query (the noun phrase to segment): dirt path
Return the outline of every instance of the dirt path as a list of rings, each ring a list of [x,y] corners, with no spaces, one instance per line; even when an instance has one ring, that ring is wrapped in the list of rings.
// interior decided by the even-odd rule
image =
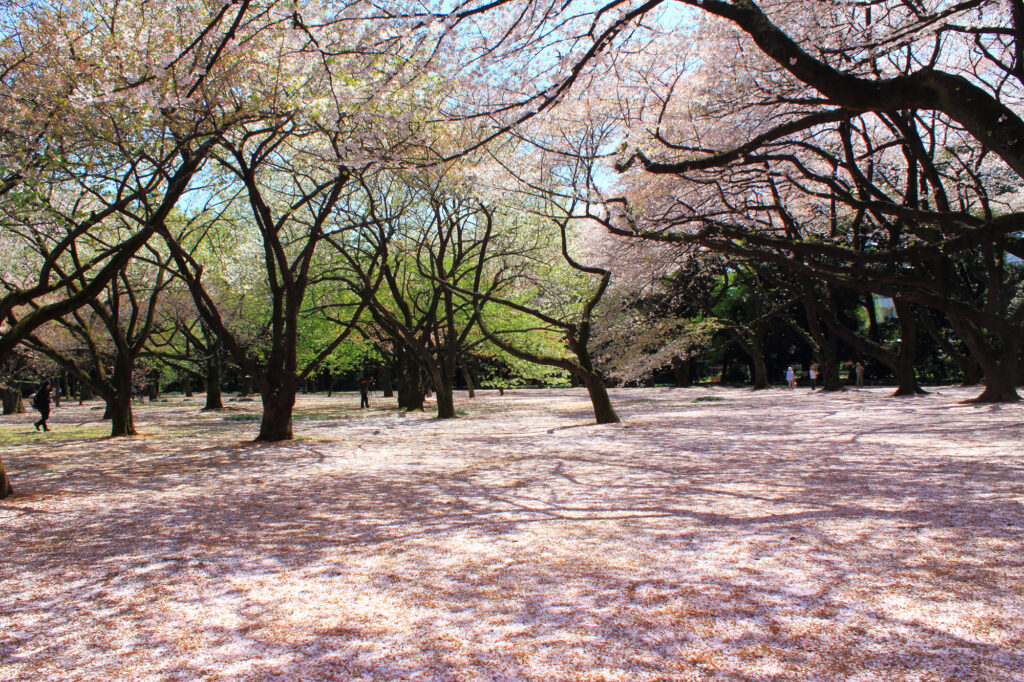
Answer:
[[[381,409],[359,412],[356,396],[302,398],[294,443],[255,446],[257,403],[233,403],[227,415],[199,413],[200,399],[141,407],[136,416],[145,438],[101,439],[96,404],[55,410],[50,437],[32,433],[30,415],[0,418],[0,446],[18,495],[0,504],[0,680],[188,679],[685,680],[693,679],[1024,680],[1024,405],[975,407],[957,403],[977,392],[945,388],[924,398],[889,399],[881,388],[832,396],[783,391],[625,389],[613,391],[623,426],[594,426],[583,391],[522,391],[458,401],[466,416],[450,423]]]

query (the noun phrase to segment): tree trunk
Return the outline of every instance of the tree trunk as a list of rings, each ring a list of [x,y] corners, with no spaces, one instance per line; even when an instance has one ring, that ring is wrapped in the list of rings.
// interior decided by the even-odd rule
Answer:
[[[829,333],[823,328],[821,310],[822,304],[819,300],[820,293],[809,279],[802,278],[803,291],[802,302],[807,320],[809,334],[816,348],[823,391],[843,391],[842,381],[840,375],[840,367],[837,344],[835,334]],[[823,293],[831,299],[831,291],[826,287]]]
[[[203,410],[219,410],[223,408],[221,385],[222,380],[223,362],[219,352],[215,350],[206,358],[206,374],[205,378],[206,390],[206,399]]]
[[[895,397],[921,395],[928,393],[918,384],[914,367],[914,359],[912,354],[905,354],[902,350],[902,343],[901,350],[892,369],[897,381],[897,390],[891,395]]]
[[[2,458],[0,458],[0,499],[6,498],[13,494],[13,489],[6,473]]]
[[[266,442],[274,442],[293,439],[293,411],[297,391],[297,387],[286,381],[261,392],[263,410],[259,434],[255,440]]]
[[[107,412],[111,421],[111,437],[133,436],[137,434],[134,424],[131,393],[130,389],[126,391],[119,391],[112,396],[111,400],[107,402]]]
[[[134,365],[132,358],[119,354],[115,359],[114,371],[110,381],[112,385],[104,396],[106,407],[104,418],[112,419],[111,436],[116,437],[136,435],[132,407],[132,381]]]
[[[20,389],[12,387],[0,387],[0,396],[2,396],[2,414],[6,415],[13,414],[20,414],[26,411],[24,405]]]
[[[822,390],[827,391],[844,391],[840,374],[840,364],[838,359],[838,355],[834,342],[830,343],[826,342],[824,348],[820,349],[820,367],[822,382]]]
[[[673,371],[675,386],[681,388],[690,387],[692,383],[691,374],[692,359],[688,358],[684,360],[678,356],[673,356],[671,360]]]
[[[927,394],[919,384],[914,369],[917,340],[913,311],[910,305],[901,300],[893,300],[901,331],[900,343],[895,363],[892,367],[898,386],[896,391],[891,395],[895,397]]]
[[[445,357],[441,366],[434,366],[430,368],[430,377],[436,393],[437,417],[441,419],[456,418],[454,403],[454,389],[455,359]]]
[[[394,398],[394,390],[392,373],[389,367],[383,366],[379,374],[379,380],[382,391],[382,397],[389,398]]]
[[[817,311],[813,305],[807,305],[805,308],[807,315],[810,334],[816,346],[823,391],[842,391],[843,387],[840,372],[840,366],[836,341],[834,336],[826,333],[822,326]]]
[[[1017,361],[1019,341],[1004,337],[999,339],[1002,346],[998,351],[986,339],[984,333],[971,322],[951,318],[954,329],[968,347],[972,355],[982,369],[985,388],[982,394],[967,402],[982,403],[1017,402],[1020,398],[1016,391]]]
[[[467,364],[463,362],[461,369],[465,383],[467,384],[468,396],[470,399],[475,398],[475,390],[473,380]]]
[[[192,384],[190,375],[186,372],[181,376],[182,389],[185,397],[193,398]]]
[[[770,383],[766,363],[764,357],[763,351],[760,350],[751,355],[752,379],[752,390],[762,390],[770,387]]]
[[[758,325],[751,332],[748,337],[736,330],[729,328],[729,334],[741,349],[750,359],[752,379],[752,390],[768,389],[770,385],[766,363],[764,357],[763,340],[764,332],[763,325]]]
[[[446,386],[442,383],[435,387],[437,408],[437,417],[440,419],[448,419],[456,417],[453,391],[450,386]]]
[[[1016,390],[1015,382],[1012,377],[1001,373],[991,374],[985,370],[984,381],[985,387],[982,393],[975,398],[967,401],[971,403],[991,403],[1018,402],[1020,397]]]
[[[92,385],[88,382],[80,381],[78,386],[79,394],[79,405],[83,404],[85,401],[93,399],[95,395]]]
[[[587,389],[595,415],[596,424],[620,423],[620,419],[615,411],[610,399],[606,386],[602,378],[595,374],[588,374],[580,377]]]
[[[408,411],[422,411],[424,407],[424,398],[425,394],[420,367],[411,353],[404,353],[399,356],[399,367],[400,371],[397,377],[398,391],[398,403],[400,407]]]
[[[961,372],[963,385],[968,386],[977,385],[981,380],[981,374],[980,367],[974,359],[966,354],[959,352],[940,330],[932,318],[930,312],[922,307],[919,318],[928,334],[932,337],[943,352],[952,359]]]

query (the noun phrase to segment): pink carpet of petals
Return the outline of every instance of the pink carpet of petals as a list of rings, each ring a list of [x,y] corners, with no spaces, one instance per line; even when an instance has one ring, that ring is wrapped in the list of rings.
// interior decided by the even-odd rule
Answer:
[[[0,503],[0,680],[1024,680],[1024,405],[962,405],[977,389],[942,388],[925,397],[894,399],[878,388],[834,395],[731,389],[623,389],[612,391],[624,425],[595,426],[581,390],[493,392],[457,404],[467,415],[451,422],[379,409],[359,412],[355,395],[300,398],[293,443],[253,445],[258,403],[229,403],[228,413],[203,413],[178,397],[137,410],[140,438],[58,438],[60,431],[99,419],[95,404],[55,409],[52,434],[20,445],[0,445],[18,495]],[[3,416],[0,428],[30,432],[33,415]],[[710,394],[720,402],[692,402]]]

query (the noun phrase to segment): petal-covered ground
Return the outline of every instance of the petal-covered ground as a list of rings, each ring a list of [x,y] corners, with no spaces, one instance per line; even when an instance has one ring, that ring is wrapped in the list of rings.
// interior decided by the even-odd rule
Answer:
[[[34,434],[31,414],[0,419],[0,446],[17,494],[0,505],[0,680],[356,679],[517,680],[1024,680],[1024,405],[965,406],[977,389],[942,388],[925,397],[893,399],[881,388],[832,395],[732,389],[623,389],[612,391],[624,425],[595,426],[582,390],[489,393],[457,404],[466,415],[450,422],[383,409],[357,410],[355,395],[302,397],[297,409],[295,442],[254,445],[258,403],[231,402],[226,413],[199,413],[200,402],[176,398],[137,409],[140,438],[106,440],[96,403],[56,409],[50,435]]]

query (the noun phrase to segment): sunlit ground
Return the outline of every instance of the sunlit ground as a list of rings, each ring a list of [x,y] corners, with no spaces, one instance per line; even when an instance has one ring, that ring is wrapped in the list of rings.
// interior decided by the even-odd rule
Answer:
[[[0,418],[0,446],[18,495],[0,504],[0,680],[188,679],[685,680],[693,679],[1024,680],[1024,405],[977,407],[958,403],[978,390],[942,388],[926,397],[891,399],[883,388],[830,396],[780,390],[628,389],[613,391],[624,425],[595,426],[583,391],[524,391],[457,400],[466,416],[450,422],[378,408],[360,412],[356,395],[301,398],[293,443],[255,446],[257,402],[229,402],[226,414],[200,413],[201,398],[146,405],[135,413],[142,437],[116,440],[100,438],[98,403],[55,409],[51,435],[34,433],[34,413]]]

